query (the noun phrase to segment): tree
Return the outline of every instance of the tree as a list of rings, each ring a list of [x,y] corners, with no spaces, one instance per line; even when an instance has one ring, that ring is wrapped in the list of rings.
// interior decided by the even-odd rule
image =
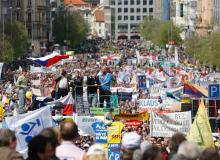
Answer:
[[[7,40],[5,40],[3,44],[3,41],[0,42],[0,61],[3,62],[9,62],[13,61],[15,57],[14,58],[15,53],[13,47],[9,41]]]
[[[201,37],[194,35],[190,38],[185,41],[186,52],[189,54],[193,55],[195,58],[206,64],[220,67],[220,62],[219,64],[220,58],[220,53],[219,55],[220,49],[220,33],[216,33],[214,34],[213,34]]]
[[[71,12],[68,12],[60,10],[55,16],[55,19],[53,25],[53,34],[55,38],[55,41],[60,44],[63,44],[65,40],[66,41],[69,42],[70,46],[73,47],[80,43],[86,36],[89,30],[88,24],[87,24],[83,18],[79,13],[75,11]]]
[[[154,44],[162,46],[166,45],[168,42],[168,40],[172,40],[178,45],[182,43],[182,40],[180,36],[181,31],[178,27],[174,26],[172,22],[168,21],[169,22],[164,22],[157,19],[152,19],[149,17],[147,17],[140,26],[140,31],[142,36],[147,40],[151,40]]]

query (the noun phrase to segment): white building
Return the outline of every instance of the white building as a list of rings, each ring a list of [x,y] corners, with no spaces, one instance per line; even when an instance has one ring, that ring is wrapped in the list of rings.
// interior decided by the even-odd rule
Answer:
[[[143,20],[146,16],[150,16],[154,17],[154,1],[152,0],[106,0],[110,2],[111,14],[111,37],[115,39],[122,39],[120,38],[127,39],[140,38],[139,28],[138,30],[139,25]]]
[[[179,26],[182,30],[183,31],[181,35],[182,38],[184,39],[192,34],[195,30],[196,20],[198,19],[197,4],[197,0],[173,0],[171,3],[171,18],[173,21],[174,25]]]
[[[218,0],[214,0],[213,4],[214,2],[213,7],[214,5],[213,10],[213,15],[214,25],[214,29],[215,31],[219,31],[220,29],[220,1]]]
[[[104,6],[102,5],[100,6],[99,6],[92,11],[91,29],[91,32],[92,36],[99,37],[105,39],[107,38],[105,24],[105,19]]]

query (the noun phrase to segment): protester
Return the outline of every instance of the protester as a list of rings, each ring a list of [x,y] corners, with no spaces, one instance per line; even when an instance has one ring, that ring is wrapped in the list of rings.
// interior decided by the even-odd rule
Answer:
[[[178,149],[177,155],[178,154],[182,155],[188,159],[193,160],[197,160],[199,158],[200,152],[198,147],[194,144],[187,141],[185,141],[181,143]]]
[[[220,159],[220,155],[218,150],[214,148],[208,148],[204,150],[201,154],[199,160],[219,160]]]
[[[152,145],[151,147],[145,150],[142,156],[141,160],[162,160],[162,154],[160,148],[156,147],[158,146]]]
[[[67,78],[67,74],[65,70],[63,70],[61,74],[61,75],[58,86],[58,94],[57,99],[62,98],[60,97],[64,97],[68,94],[69,90],[69,86]]]
[[[16,137],[14,132],[8,129],[0,129],[0,154],[1,160],[23,160],[22,154],[21,156],[15,149],[16,149]]]
[[[77,125],[73,122],[64,122],[60,124],[60,129],[62,140],[61,145],[57,147],[56,152],[56,156],[61,160],[70,160],[75,159],[82,160],[85,154],[84,152],[73,143],[74,139],[76,139],[78,136],[79,138],[78,129]]]
[[[85,158],[83,159],[86,160],[107,160],[106,155],[106,153],[102,146],[98,144],[95,144],[91,146],[86,154]]]
[[[53,156],[53,149],[51,140],[48,138],[47,137],[38,135],[38,136],[35,137],[29,142],[28,147],[28,159],[26,160],[50,160]]]
[[[26,111],[25,104],[26,106],[26,92],[28,88],[28,80],[26,76],[27,76],[27,70],[25,69],[22,70],[22,75],[19,76],[17,81],[16,84],[16,85],[19,89],[18,98],[19,96],[19,100],[18,111],[17,109],[18,113],[25,113]]]

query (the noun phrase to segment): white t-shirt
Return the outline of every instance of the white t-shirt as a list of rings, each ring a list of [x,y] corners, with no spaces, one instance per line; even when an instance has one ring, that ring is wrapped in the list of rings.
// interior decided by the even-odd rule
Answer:
[[[59,88],[62,89],[66,89],[68,86],[67,78],[66,77],[62,77],[59,83]]]
[[[61,160],[82,160],[85,153],[83,153],[85,152],[76,146],[76,145],[69,141],[63,141],[60,146],[59,145],[56,149],[56,156]]]

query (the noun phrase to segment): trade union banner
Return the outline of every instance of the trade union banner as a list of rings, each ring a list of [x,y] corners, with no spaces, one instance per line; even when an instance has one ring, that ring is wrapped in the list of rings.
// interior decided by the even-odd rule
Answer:
[[[150,136],[155,137],[172,137],[173,134],[177,132],[182,132],[180,133],[187,134],[189,131],[192,123],[191,116],[191,111],[186,111],[188,112],[177,112],[173,113],[159,114],[152,112],[151,111],[150,118]]]
[[[160,103],[158,99],[139,99],[138,101],[139,107],[139,111],[151,111],[156,109],[160,107]]]

